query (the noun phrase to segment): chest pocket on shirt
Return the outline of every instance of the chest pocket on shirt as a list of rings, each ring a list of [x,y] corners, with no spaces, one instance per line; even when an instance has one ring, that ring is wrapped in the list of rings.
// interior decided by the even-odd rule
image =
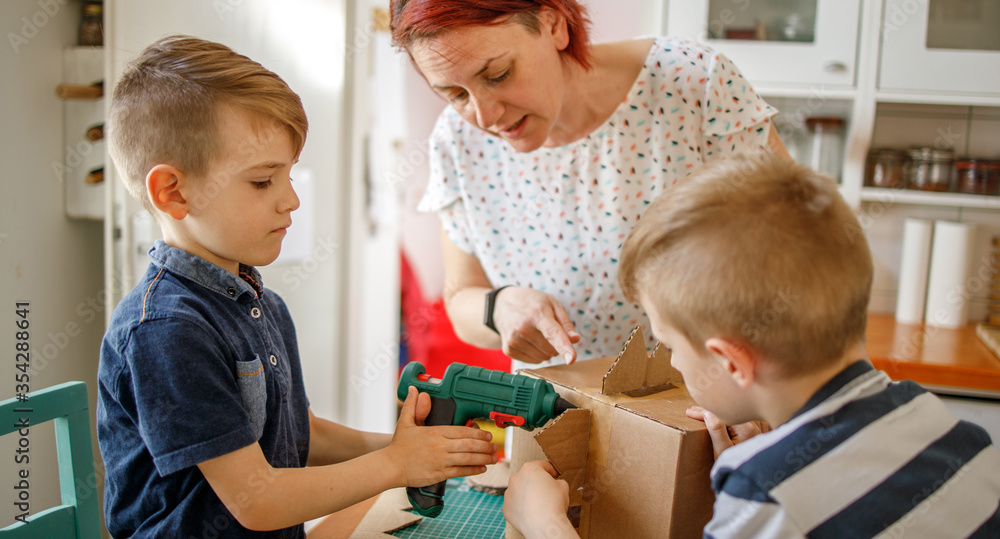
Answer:
[[[266,415],[267,395],[265,373],[262,362],[259,356],[249,361],[237,361],[238,383],[243,404],[250,417],[252,429],[258,440],[263,434]]]

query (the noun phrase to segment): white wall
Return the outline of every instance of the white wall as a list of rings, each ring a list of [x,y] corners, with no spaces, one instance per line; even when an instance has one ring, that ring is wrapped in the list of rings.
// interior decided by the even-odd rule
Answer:
[[[388,30],[375,25],[375,8],[384,6],[373,0],[355,2],[348,30],[349,121],[358,128],[347,140],[352,167],[347,180],[351,182],[348,225],[349,259],[347,301],[345,372],[337,391],[341,394],[343,405],[342,421],[349,426],[369,431],[392,432],[397,415],[396,385],[398,368],[400,306],[399,267],[400,212],[396,185],[403,180],[396,174],[403,170],[399,142],[405,129],[405,67],[391,49]]]
[[[427,140],[438,115],[446,105],[445,101],[431,90],[423,78],[406,57],[406,84],[411,90],[406,97],[407,134],[403,141],[402,153],[408,164],[405,168],[401,167],[396,173],[403,179],[397,188],[403,191],[401,214],[401,241],[404,251],[418,278],[425,298],[432,299],[441,296],[444,285],[444,272],[440,239],[441,227],[436,214],[417,212],[416,207],[425,190],[429,175]]]
[[[44,12],[37,0],[4,0],[0,5],[4,39],[0,46],[0,118],[6,130],[0,149],[0,189],[0,303],[0,343],[5,359],[0,367],[0,400],[14,397],[15,301],[30,301],[30,338],[32,365],[38,372],[29,378],[32,391],[74,379],[88,382],[92,426],[96,395],[95,383],[100,341],[104,331],[101,222],[69,220],[63,211],[63,186],[51,165],[63,161],[62,103],[53,92],[62,79],[62,48],[76,43],[80,6],[78,2],[49,2],[50,13]],[[59,503],[54,439],[51,423],[30,430],[30,510],[32,514]],[[7,435],[0,440],[0,528],[13,522],[15,473],[22,468],[13,462],[16,435]],[[26,39],[11,43],[10,33]],[[93,442],[95,456],[97,451],[95,435]]]

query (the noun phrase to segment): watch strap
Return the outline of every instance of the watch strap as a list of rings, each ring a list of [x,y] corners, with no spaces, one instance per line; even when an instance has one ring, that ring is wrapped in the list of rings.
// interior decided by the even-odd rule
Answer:
[[[499,292],[511,285],[505,285],[494,289],[487,293],[485,297],[484,313],[484,317],[483,321],[484,325],[496,333],[499,333],[494,324],[493,316],[495,307],[496,297]]]

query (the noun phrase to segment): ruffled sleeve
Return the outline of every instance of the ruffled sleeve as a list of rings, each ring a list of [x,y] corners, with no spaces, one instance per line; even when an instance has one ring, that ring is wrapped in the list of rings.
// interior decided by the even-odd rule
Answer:
[[[713,50],[707,58],[707,78],[703,105],[702,152],[706,159],[725,157],[738,153],[759,150],[766,147],[771,125],[771,118],[779,112],[765,102],[756,92],[732,61],[723,54]]]
[[[448,106],[440,115],[432,132],[429,143],[429,155],[430,175],[427,188],[417,207],[418,212],[436,212],[450,239],[463,251],[475,254],[475,248],[469,231],[468,220],[462,197],[466,168],[461,158],[462,146],[462,131],[467,127],[455,111]]]

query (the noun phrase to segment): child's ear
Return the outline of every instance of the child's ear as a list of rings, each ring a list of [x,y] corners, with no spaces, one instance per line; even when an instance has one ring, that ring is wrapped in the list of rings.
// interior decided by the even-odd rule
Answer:
[[[706,349],[717,357],[726,371],[742,389],[748,388],[755,378],[757,359],[753,351],[742,342],[716,337],[706,340],[705,345]]]
[[[186,178],[184,173],[172,166],[164,164],[158,164],[149,171],[146,178],[147,193],[151,200],[153,207],[176,220],[181,220],[189,213],[188,202],[184,194],[183,189]]]

